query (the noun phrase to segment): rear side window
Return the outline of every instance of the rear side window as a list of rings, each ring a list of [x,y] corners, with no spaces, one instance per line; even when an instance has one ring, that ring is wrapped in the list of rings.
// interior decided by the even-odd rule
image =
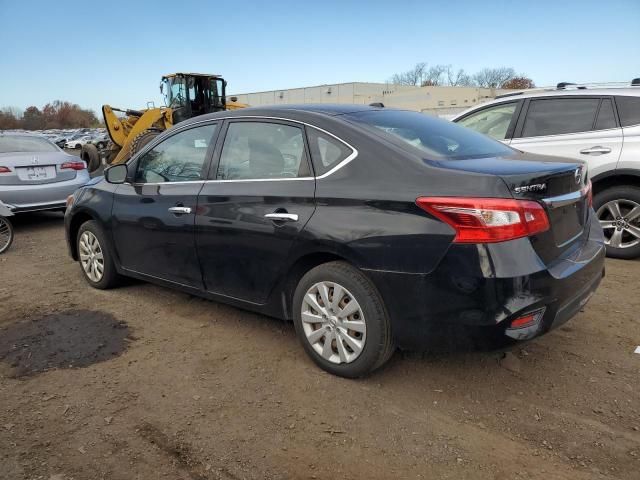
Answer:
[[[511,122],[518,103],[507,103],[485,108],[480,111],[471,114],[458,121],[459,124],[472,129],[476,131],[490,136],[495,139],[500,140],[505,139],[508,128]]]
[[[521,137],[534,137],[538,136],[566,134],[591,131],[593,126],[600,99],[595,98],[566,98],[562,99],[544,99],[532,100],[529,105]]]
[[[346,116],[379,136],[386,138],[393,142],[410,149],[418,149],[427,158],[435,160],[446,159],[465,159],[497,156],[512,155],[514,150],[493,139],[457,124],[421,113],[415,112],[395,110],[379,110],[353,113]]]
[[[308,138],[316,176],[322,175],[326,173],[343,161],[353,153],[352,149],[342,142],[331,136],[312,128],[308,128]]]
[[[640,97],[622,96],[616,96],[616,102],[621,124],[624,127],[640,124]]]
[[[234,122],[229,125],[220,159],[217,175],[216,179],[233,180],[266,179],[275,179],[305,177],[310,175],[309,167],[305,151],[302,128],[277,123],[257,122]]]
[[[595,126],[595,130],[609,129],[614,128],[618,125],[616,125],[615,115],[611,99],[606,98],[602,100],[602,102],[598,114]]]

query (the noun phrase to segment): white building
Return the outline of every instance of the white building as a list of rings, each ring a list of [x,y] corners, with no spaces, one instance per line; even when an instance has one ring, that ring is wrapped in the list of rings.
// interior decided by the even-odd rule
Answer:
[[[277,90],[233,95],[239,102],[255,106],[277,105],[282,104],[329,103],[358,104],[382,103],[388,107],[399,108],[448,116],[493,98],[505,90],[471,87],[427,86],[423,87],[407,86],[384,83],[373,83],[353,82],[351,83],[332,84],[301,88]]]

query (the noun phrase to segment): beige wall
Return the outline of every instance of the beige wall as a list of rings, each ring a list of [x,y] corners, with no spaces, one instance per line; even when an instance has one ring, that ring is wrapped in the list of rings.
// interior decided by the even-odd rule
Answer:
[[[499,90],[470,87],[419,87],[405,86],[382,83],[356,83],[350,83],[314,86],[303,88],[279,90],[233,95],[238,98],[239,102],[248,104],[252,106],[261,106],[283,104],[334,103],[349,104],[367,104],[375,102],[383,102],[385,106],[438,114],[450,115],[493,98],[504,91]]]

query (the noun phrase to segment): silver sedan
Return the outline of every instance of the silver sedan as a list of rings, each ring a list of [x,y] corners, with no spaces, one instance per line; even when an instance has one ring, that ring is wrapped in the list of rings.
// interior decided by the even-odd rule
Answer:
[[[44,137],[22,133],[0,133],[0,200],[16,213],[43,210],[64,209],[67,197],[90,180],[89,174],[85,163],[77,157],[66,153]]]

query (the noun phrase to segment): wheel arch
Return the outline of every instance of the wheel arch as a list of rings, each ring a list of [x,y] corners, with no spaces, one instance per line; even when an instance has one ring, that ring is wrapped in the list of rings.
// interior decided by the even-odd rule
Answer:
[[[69,228],[69,242],[71,254],[72,258],[76,261],[78,260],[77,241],[76,241],[79,230],[82,224],[86,223],[87,221],[96,220],[96,218],[86,210],[82,210],[74,214],[70,221]]]
[[[593,193],[597,194],[611,187],[628,185],[640,187],[640,171],[631,169],[621,169],[608,172],[606,172],[596,176],[592,179],[593,189]]]
[[[309,252],[301,255],[294,260],[289,267],[285,276],[282,288],[279,289],[282,310],[284,320],[293,320],[292,307],[293,297],[297,286],[301,278],[310,270],[322,264],[334,261],[343,261],[355,266],[353,262],[344,255],[332,250],[318,250],[320,251]]]

